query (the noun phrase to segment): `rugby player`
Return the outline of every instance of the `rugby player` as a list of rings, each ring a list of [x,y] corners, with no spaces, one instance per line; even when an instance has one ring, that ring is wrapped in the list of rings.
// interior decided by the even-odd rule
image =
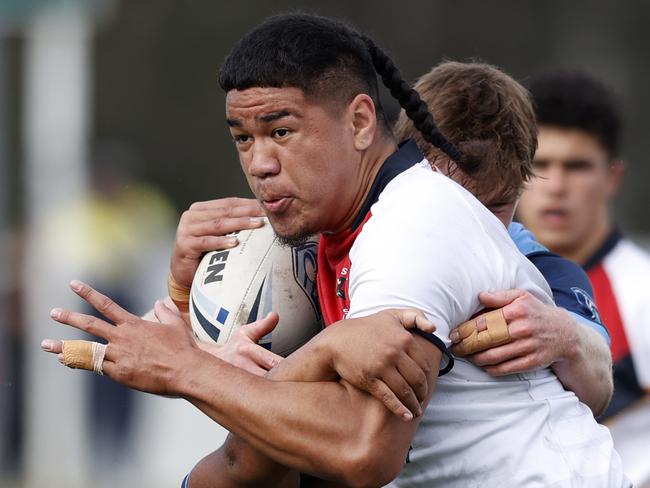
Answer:
[[[398,141],[414,138],[428,160],[437,162],[438,169],[466,187],[506,225],[519,249],[538,267],[551,286],[556,303],[570,313],[546,306],[529,294],[519,291],[502,292],[495,296],[483,295],[484,305],[491,308],[507,305],[504,310],[514,342],[469,357],[492,375],[514,374],[551,366],[565,387],[572,390],[598,415],[604,411],[612,392],[611,359],[608,348],[609,337],[598,316],[588,279],[577,265],[548,252],[519,224],[511,223],[518,198],[530,169],[520,163],[522,155],[516,153],[527,150],[527,142],[516,132],[502,138],[511,124],[534,130],[534,118],[525,116],[529,98],[521,86],[499,70],[486,64],[445,62],[420,78],[415,87],[429,107],[444,134],[457,144],[461,139],[466,149],[472,143],[482,152],[482,164],[477,174],[470,176],[456,168],[422,137],[403,112],[394,130]],[[254,200],[232,198],[196,203],[181,217],[170,271],[177,282],[189,288],[202,253],[212,249],[231,247],[237,243],[236,237],[222,235],[229,232],[262,225],[263,208]],[[367,363],[383,365],[380,371],[367,366],[338,364],[337,373],[356,386],[375,395],[400,416],[418,395],[398,378],[399,370],[390,369],[391,359],[373,357]],[[269,332],[269,321],[240,330],[227,347],[215,350],[215,354],[231,363],[260,374],[272,368],[281,358],[255,344]],[[452,341],[461,344],[455,348],[462,353],[461,336],[455,329],[451,334]],[[507,104],[488,103],[498,98],[511,102]]]
[[[531,79],[530,87],[539,121],[539,147],[534,160],[535,173],[540,176],[530,181],[523,195],[518,215],[522,222],[531,229],[545,246],[583,266],[593,284],[596,303],[611,334],[611,349],[614,365],[614,395],[603,419],[629,408],[650,393],[650,303],[648,299],[650,256],[623,235],[615,225],[610,206],[622,182],[625,165],[620,155],[621,121],[617,99],[608,87],[592,77],[576,72],[553,72]]]
[[[553,289],[555,303],[569,312],[544,305],[530,295],[517,291],[506,292],[502,295],[514,300],[510,303],[486,298],[485,305],[492,308],[506,305],[504,312],[507,320],[514,314],[508,330],[514,340],[510,343],[470,356],[472,361],[494,375],[515,374],[550,366],[566,388],[570,389],[599,416],[605,410],[612,392],[611,359],[608,350],[609,336],[593,303],[593,294],[588,279],[578,266],[549,252],[535,241],[534,237],[519,224],[511,221],[525,182],[531,175],[531,167],[520,162],[530,160],[530,133],[535,131],[535,119],[529,111],[529,100],[524,88],[503,72],[487,64],[444,62],[420,78],[414,87],[428,106],[442,133],[466,153],[473,151],[483,163],[473,175],[467,175],[424,139],[405,115],[401,114],[394,131],[398,140],[414,139],[429,161],[470,191],[503,222],[519,249],[538,267]],[[454,330],[450,336],[455,343],[460,343],[462,337]],[[530,308],[519,309],[523,304]]]
[[[439,168],[473,191],[507,226],[510,222],[525,177],[517,150],[528,150],[530,142],[524,138],[525,131],[511,132],[508,139],[500,137],[504,126],[514,125],[534,131],[534,118],[525,92],[519,84],[495,68],[482,64],[445,62],[420,79],[415,87],[427,103],[443,133],[452,135],[452,142],[457,143],[462,132],[465,150],[471,144],[479,145],[483,161],[490,164],[471,177],[450,166],[449,161],[421,137],[403,113],[395,131],[399,139],[414,137],[429,159],[438,162]],[[511,325],[511,334],[518,335],[516,328],[524,332],[512,344],[472,358],[475,363],[495,357],[496,367],[486,366],[494,374],[519,373],[551,365],[566,387],[576,386],[574,390],[585,403],[596,401],[596,412],[602,411],[611,392],[610,362],[607,344],[600,335],[605,329],[596,319],[594,309],[581,300],[587,292],[574,293],[571,289],[578,283],[590,291],[590,284],[578,266],[549,253],[537,244],[519,226],[513,225],[510,230],[513,238],[551,278],[556,299],[570,309],[576,309],[580,314],[577,319],[522,292],[509,293],[517,298],[511,309],[517,318]],[[202,213],[211,208],[218,227],[235,230],[238,225],[260,225],[240,217],[224,218],[225,213],[258,215],[259,207],[251,201],[225,199],[196,205]],[[189,239],[192,217],[196,209],[184,214],[185,221],[180,224],[173,269],[181,268],[185,261],[181,256],[201,256],[190,248],[200,242],[199,235]],[[344,378],[349,371],[368,370],[357,354],[341,357],[352,364],[340,365],[337,371]],[[228,446],[230,458],[238,457],[241,465],[242,452],[235,454]],[[210,244],[226,245],[225,239],[216,238]],[[500,105],[488,103],[498,97],[507,102]],[[369,329],[367,335],[375,340],[378,331]],[[502,304],[486,298],[487,304],[497,306]],[[193,216],[206,221],[208,214]],[[250,467],[245,467],[246,476],[252,476]],[[253,341],[269,331],[263,329]],[[567,348],[574,352],[570,357],[566,357]],[[387,361],[377,360],[375,352],[375,362],[384,365]],[[239,481],[244,481],[244,475],[239,471]],[[212,465],[213,472],[224,474]],[[366,380],[366,385],[374,380],[374,376]],[[255,474],[263,478],[263,472]],[[260,351],[260,355],[271,353]]]
[[[417,94],[405,84],[388,58],[368,39],[340,23],[315,16],[290,15],[271,18],[239,41],[222,67],[219,81],[227,93],[227,117],[247,180],[278,234],[290,242],[317,232],[322,233],[319,251],[319,290],[323,312],[330,327],[271,371],[269,378],[261,378],[234,367],[196,348],[183,321],[158,302],[157,315],[170,324],[165,328],[135,317],[83,283],[73,281],[72,288],[117,325],[65,310],[53,309],[53,319],[108,339],[103,371],[112,378],[139,390],[183,396],[271,461],[293,470],[279,475],[278,483],[294,482],[296,470],[356,486],[378,486],[397,478],[395,484],[464,486],[473,481],[489,486],[538,484],[564,486],[587,478],[590,486],[628,486],[607,430],[595,423],[590,411],[546,369],[496,380],[467,361],[459,360],[446,376],[437,377],[453,365],[447,349],[449,329],[483,308],[477,297],[482,290],[520,288],[551,304],[551,291],[537,270],[516,248],[500,222],[467,191],[430,167],[413,141],[398,147],[386,125],[378,100],[373,66],[430,143],[441,149],[462,171],[471,174],[481,162],[459,151],[441,135]],[[420,308],[436,326],[435,334],[408,334],[429,360],[425,414],[405,423],[387,411],[381,403],[343,381],[295,382],[312,357],[336,356],[333,344],[347,344],[352,350],[361,336],[354,325],[373,312],[378,324],[389,308]],[[192,487],[207,482],[199,471],[189,479]],[[349,277],[339,294],[342,275]],[[410,462],[403,466],[411,442]],[[460,429],[469,419],[472,427]]]

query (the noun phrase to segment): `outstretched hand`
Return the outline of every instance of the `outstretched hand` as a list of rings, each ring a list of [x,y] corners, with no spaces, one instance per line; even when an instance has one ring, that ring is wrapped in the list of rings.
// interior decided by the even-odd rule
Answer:
[[[59,323],[71,326],[104,339],[108,343],[103,364],[103,372],[113,380],[135,389],[155,394],[170,395],[178,395],[176,386],[182,375],[179,358],[188,353],[202,353],[195,343],[182,318],[159,301],[153,309],[163,324],[147,321],[126,311],[108,297],[98,292],[88,285],[76,280],[70,283],[71,289],[110,321],[106,321],[90,315],[57,308],[51,311],[51,317]],[[57,353],[62,360],[61,340],[45,339],[41,345],[46,352]]]

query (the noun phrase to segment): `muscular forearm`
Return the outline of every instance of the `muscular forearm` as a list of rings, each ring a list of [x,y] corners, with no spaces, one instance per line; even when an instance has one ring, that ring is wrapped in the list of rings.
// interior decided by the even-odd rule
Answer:
[[[190,488],[223,488],[243,485],[250,486],[260,485],[271,487],[297,486],[299,482],[299,473],[273,460],[244,440],[231,433],[221,448],[202,459],[192,471]],[[326,381],[335,379],[335,372],[331,369],[329,359],[325,351],[313,341],[291,358],[267,373],[267,378],[277,381]]]
[[[228,365],[207,354],[187,364],[185,370],[190,381],[185,381],[180,393],[205,413],[256,449],[277,462],[297,470],[344,482],[354,482],[369,476],[376,480],[388,480],[398,472],[418,422],[406,423],[392,415],[380,403],[343,382],[304,383],[276,381],[255,377]]]
[[[552,368],[566,389],[573,391],[583,403],[589,406],[596,416],[601,414],[606,408],[610,400],[613,390],[611,354],[607,345],[598,333],[583,325],[575,322],[575,339],[568,351],[567,357],[552,364]],[[568,320],[576,321],[571,315],[565,312]]]
[[[281,465],[250,446],[247,442],[229,433],[228,438],[221,448],[205,457],[193,468],[189,480],[189,488],[234,488],[244,486],[248,487],[275,488],[296,487],[300,486],[300,477],[298,472]]]

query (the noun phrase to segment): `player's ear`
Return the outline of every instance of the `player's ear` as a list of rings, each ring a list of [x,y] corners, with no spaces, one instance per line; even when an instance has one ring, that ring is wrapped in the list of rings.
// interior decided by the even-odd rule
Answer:
[[[358,94],[352,101],[348,107],[352,122],[354,142],[355,149],[362,151],[368,148],[374,140],[377,130],[377,123],[375,106],[373,100],[367,94]]]
[[[610,163],[609,170],[608,197],[611,198],[615,196],[618,192],[623,182],[626,170],[626,166],[625,162],[621,159],[616,159]]]

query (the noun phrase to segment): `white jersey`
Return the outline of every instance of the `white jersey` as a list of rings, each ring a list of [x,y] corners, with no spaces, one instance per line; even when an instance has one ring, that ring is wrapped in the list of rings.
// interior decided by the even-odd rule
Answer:
[[[456,358],[454,367],[447,375],[439,377],[434,393],[414,438],[408,461],[400,475],[390,486],[428,487],[437,486],[465,488],[471,487],[582,486],[593,488],[629,486],[624,476],[608,430],[596,423],[589,409],[571,392],[566,392],[550,369],[495,379],[464,359]],[[551,291],[540,273],[517,249],[501,222],[463,188],[439,173],[433,172],[426,160],[399,173],[384,188],[350,250],[349,318],[363,316],[388,308],[412,307],[422,310],[437,326],[436,335],[449,347],[449,330],[467,320],[482,308],[478,300],[479,292],[517,288],[527,290],[545,303],[552,303]]]
[[[650,256],[635,244],[615,231],[587,262],[585,268],[593,284],[598,307],[603,309],[602,314],[612,337],[612,352],[616,374],[618,363],[623,363],[630,356],[634,367],[620,372],[621,375],[634,375],[640,389],[650,393]],[[632,384],[635,379],[627,378],[627,384]]]

